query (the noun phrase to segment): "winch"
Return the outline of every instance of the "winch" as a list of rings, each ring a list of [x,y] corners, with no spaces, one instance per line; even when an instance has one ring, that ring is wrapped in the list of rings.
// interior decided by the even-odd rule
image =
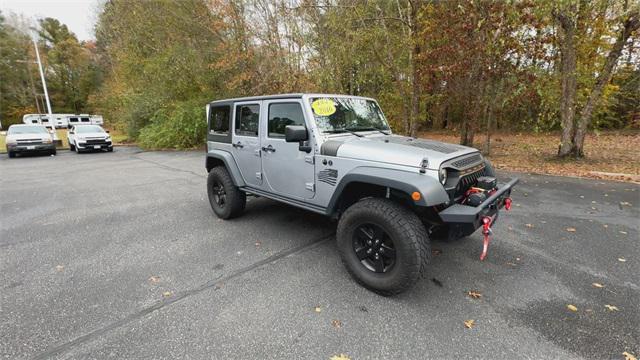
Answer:
[[[495,177],[485,176],[477,178],[476,186],[471,187],[465,194],[464,198],[462,199],[461,204],[475,207],[479,206],[493,194],[497,191],[497,180]],[[485,216],[481,217],[483,238],[483,249],[480,258],[481,261],[486,258],[490,241],[490,237],[493,233],[491,227],[497,217],[497,213],[492,216]],[[504,199],[504,206],[506,210],[510,210],[511,206],[511,198],[508,197]]]

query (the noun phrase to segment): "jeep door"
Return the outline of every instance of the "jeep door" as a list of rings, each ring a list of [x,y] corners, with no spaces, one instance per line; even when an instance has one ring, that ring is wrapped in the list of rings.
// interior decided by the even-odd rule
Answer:
[[[298,200],[311,199],[315,195],[313,152],[300,151],[298,143],[286,143],[285,138],[285,126],[290,125],[302,125],[310,128],[305,120],[302,102],[300,99],[290,99],[286,100],[277,100],[263,101],[263,111],[266,112],[265,120],[261,126],[262,133],[261,137],[262,149],[262,166],[265,179],[263,186],[264,190],[286,197]]]
[[[261,101],[254,101],[252,102],[243,102],[235,103],[234,108],[234,116],[232,140],[232,153],[244,180],[249,186],[258,187],[262,186],[262,166],[260,158],[260,123]]]

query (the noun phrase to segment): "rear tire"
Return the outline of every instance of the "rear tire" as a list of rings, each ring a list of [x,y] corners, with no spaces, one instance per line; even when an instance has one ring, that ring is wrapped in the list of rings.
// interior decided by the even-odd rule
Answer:
[[[207,181],[207,189],[209,201],[213,211],[220,219],[230,219],[239,216],[244,210],[246,203],[246,194],[234,185],[231,177],[225,167],[219,166],[213,168],[209,173]]]
[[[55,149],[53,149],[50,153],[50,155],[56,155],[57,154],[57,150]]]
[[[339,221],[337,231],[337,244],[343,263],[352,277],[360,284],[370,290],[384,296],[389,296],[398,294],[414,286],[416,282],[420,279],[431,256],[430,244],[426,229],[416,214],[407,208],[388,199],[380,198],[368,198],[359,201],[346,210]],[[381,267],[378,267],[378,258],[384,257]],[[377,239],[381,239],[382,243],[376,248]],[[373,241],[373,247],[367,247],[366,243],[372,244],[369,239]]]

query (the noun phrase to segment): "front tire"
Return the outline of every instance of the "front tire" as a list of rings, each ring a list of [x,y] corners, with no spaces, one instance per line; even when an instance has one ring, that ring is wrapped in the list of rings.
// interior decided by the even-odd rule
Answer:
[[[75,151],[75,147],[73,143],[69,142],[69,145],[70,151]]]
[[[244,210],[246,203],[246,194],[234,185],[231,177],[225,167],[219,166],[213,168],[209,173],[207,181],[207,188],[208,196],[212,209],[217,216],[222,219],[230,219],[239,216]]]
[[[8,157],[11,158],[15,158],[16,154],[14,152],[8,151]]]
[[[430,244],[426,229],[415,213],[393,201],[381,198],[368,198],[359,201],[347,209],[340,219],[337,230],[338,249],[343,263],[352,277],[360,284],[370,290],[384,296],[389,296],[398,294],[414,286],[424,272],[425,267],[431,257]]]

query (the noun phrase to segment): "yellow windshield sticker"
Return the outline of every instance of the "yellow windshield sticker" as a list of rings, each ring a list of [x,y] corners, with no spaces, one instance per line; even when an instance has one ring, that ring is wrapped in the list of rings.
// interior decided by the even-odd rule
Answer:
[[[316,115],[323,116],[330,116],[336,112],[336,108],[334,102],[330,99],[323,98],[325,99],[319,99],[314,101],[311,105],[313,110]]]

